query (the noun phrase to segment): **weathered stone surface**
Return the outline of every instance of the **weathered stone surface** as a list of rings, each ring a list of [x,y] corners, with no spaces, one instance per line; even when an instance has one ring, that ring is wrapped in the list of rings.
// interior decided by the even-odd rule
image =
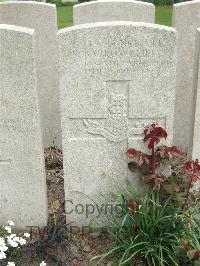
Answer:
[[[116,201],[116,193],[126,190],[126,183],[129,178],[135,183],[136,187],[139,182],[137,178],[138,174],[127,170],[127,158],[125,154],[128,147],[144,150],[145,148],[142,139],[143,128],[156,121],[169,132],[169,142],[172,142],[175,92],[176,46],[176,34],[174,30],[167,27],[142,23],[120,22],[108,22],[82,25],[61,30],[58,35],[59,48],[60,82],[62,128],[65,181],[65,187],[67,222],[75,222],[79,225],[89,224],[98,214],[97,206],[105,212],[105,205]],[[86,217],[87,204],[91,204],[89,211],[93,213]],[[103,220],[103,214],[99,215]]]
[[[74,3],[72,4],[77,3],[78,3],[78,0],[62,0],[62,2],[63,4],[68,3]]]
[[[196,30],[200,25],[200,0],[196,1],[190,1],[174,5],[173,10],[173,25],[176,29],[178,33],[177,56],[177,73],[176,96],[175,110],[174,129],[174,144],[178,146],[191,155],[191,150],[189,147],[192,141],[193,137],[194,116],[195,100],[196,93],[194,83],[194,74],[196,70],[194,69],[195,63],[195,40]]]
[[[101,0],[97,1],[93,1],[80,4],[73,6],[73,17],[74,25],[88,23],[100,22],[113,21],[130,21],[141,22],[154,23],[155,19],[155,8],[153,4],[143,2],[139,1],[129,0]]]
[[[200,29],[197,29],[196,34],[195,49],[194,72],[194,76],[193,89],[195,93],[195,98],[196,100],[194,108],[195,112],[194,113],[194,128],[191,129],[193,138],[191,140],[190,150],[190,154],[189,155],[194,159],[200,159],[200,67],[199,63],[200,63],[199,59],[200,53]]]
[[[56,10],[55,5],[36,2],[23,2],[17,1],[15,2],[6,2],[0,4],[0,23],[6,24],[10,24],[34,29],[36,33],[36,69],[38,84],[38,89],[40,105],[40,109],[44,143],[45,146],[51,146],[54,140],[60,147],[61,143],[60,122],[59,97],[58,83],[57,56],[56,35],[57,31]]]
[[[17,1],[31,1],[42,2],[46,3],[46,0],[14,0]],[[6,2],[10,2],[11,1],[12,3],[12,0],[6,0]]]
[[[9,220],[15,221],[18,228],[23,228],[26,226],[41,226],[46,224],[47,220],[47,207],[46,180],[44,172],[44,167],[42,137],[39,110],[38,95],[35,76],[34,53],[34,30],[8,25],[0,25],[0,58],[1,62],[0,73],[0,224],[5,224]]]

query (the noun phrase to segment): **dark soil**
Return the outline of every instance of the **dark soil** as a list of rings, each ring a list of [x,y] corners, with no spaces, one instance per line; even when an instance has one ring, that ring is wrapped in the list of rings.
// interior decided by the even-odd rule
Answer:
[[[97,260],[91,261],[91,259],[102,254],[103,250],[105,250],[109,242],[108,237],[99,232],[88,234],[89,233],[82,234],[70,233],[66,226],[67,222],[66,219],[64,201],[65,201],[64,192],[63,165],[62,151],[54,147],[45,150],[45,157],[46,171],[48,194],[48,208],[49,216],[47,228],[33,228],[31,234],[32,236],[29,245],[25,247],[16,265],[31,266],[39,265],[42,260],[46,262],[48,266],[53,265],[51,266],[58,265],[60,266],[65,265],[74,266],[105,265],[109,266],[114,265],[112,262],[100,263]]]

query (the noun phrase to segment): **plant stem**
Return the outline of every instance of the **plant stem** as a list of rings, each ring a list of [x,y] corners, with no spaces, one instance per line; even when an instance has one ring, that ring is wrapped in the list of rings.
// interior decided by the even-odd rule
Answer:
[[[155,145],[153,145],[152,150],[152,174],[155,175],[156,175],[156,162],[155,149]]]
[[[192,184],[192,178],[191,176],[190,182],[189,182],[186,194],[184,206],[187,210],[189,206],[189,194]]]

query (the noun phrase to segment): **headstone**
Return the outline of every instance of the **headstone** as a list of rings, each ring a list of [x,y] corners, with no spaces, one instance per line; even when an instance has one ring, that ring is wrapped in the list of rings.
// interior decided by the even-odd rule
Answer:
[[[101,0],[97,1],[93,1],[80,4],[73,6],[73,17],[74,25],[88,23],[100,22],[113,21],[130,21],[141,22],[154,23],[155,19],[155,8],[153,4],[139,1],[129,0]]]
[[[46,3],[46,0],[14,0],[17,1],[31,1],[42,2]],[[4,1],[8,2],[11,1],[12,3],[12,0],[2,0],[2,3]]]
[[[57,58],[56,32],[57,34],[56,6],[50,4],[35,2],[29,2],[18,1],[14,2],[0,3],[0,23],[15,25],[34,29],[36,33],[36,68],[38,84],[38,89],[40,105],[40,109],[44,143],[45,146],[52,146],[54,141],[56,145],[61,146],[60,118],[59,101],[58,79]]]
[[[178,33],[177,56],[177,73],[176,96],[175,110],[174,129],[174,144],[180,147],[190,155],[191,153],[190,145],[193,138],[194,114],[195,103],[195,99],[196,93],[194,85],[194,76],[195,68],[194,70],[195,62],[195,40],[196,30],[200,25],[200,1],[190,1],[173,5],[173,25],[176,29]]]
[[[47,222],[47,206],[46,183],[44,168],[42,137],[39,110],[38,95],[35,76],[34,51],[35,46],[34,37],[34,33],[32,29],[23,28],[15,26],[0,24],[0,56],[1,60],[0,77],[0,174],[0,224],[6,224],[8,220],[13,220],[18,228],[23,228],[27,226],[44,226]]]
[[[65,187],[67,222],[76,221],[76,225],[87,225],[93,222],[102,206],[115,202],[117,193],[123,191],[126,187],[127,180],[131,179],[137,185],[136,177],[132,172],[128,171],[126,151],[129,147],[144,150],[143,137],[143,131],[145,127],[155,122],[166,128],[169,133],[169,143],[172,143],[175,91],[176,49],[176,32],[171,28],[152,24],[124,22],[107,22],[81,25],[62,30],[58,33],[59,52],[61,107]],[[87,207],[91,213],[87,215]]]
[[[190,147],[191,157],[194,159],[199,159],[200,161],[200,59],[199,61],[200,53],[200,29],[197,29],[196,34],[195,51],[195,55],[194,74],[194,84],[193,88],[195,92],[195,98],[196,100],[194,108],[195,112],[194,113],[194,128],[192,128],[193,132],[192,136],[193,136]]]
[[[78,2],[78,0],[62,0],[63,5],[64,4],[69,3],[73,3],[74,4]]]

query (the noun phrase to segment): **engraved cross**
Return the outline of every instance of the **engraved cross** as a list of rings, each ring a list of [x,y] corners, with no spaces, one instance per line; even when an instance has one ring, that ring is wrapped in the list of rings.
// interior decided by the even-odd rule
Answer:
[[[144,128],[148,126],[154,122],[159,124],[164,127],[166,127],[166,117],[154,118],[144,118],[130,117],[129,111],[129,89],[131,81],[127,80],[119,80],[115,81],[106,81],[108,96],[107,103],[107,118],[105,118],[103,123],[98,120],[100,119],[84,119],[83,122],[86,127],[87,132],[91,134],[96,135],[103,136],[107,140],[108,172],[106,175],[112,176],[115,181],[113,182],[119,182],[121,176],[127,178],[129,174],[127,168],[127,157],[125,153],[128,147],[134,147],[141,150],[145,147],[144,146],[142,139]],[[118,186],[120,187],[123,182]]]

